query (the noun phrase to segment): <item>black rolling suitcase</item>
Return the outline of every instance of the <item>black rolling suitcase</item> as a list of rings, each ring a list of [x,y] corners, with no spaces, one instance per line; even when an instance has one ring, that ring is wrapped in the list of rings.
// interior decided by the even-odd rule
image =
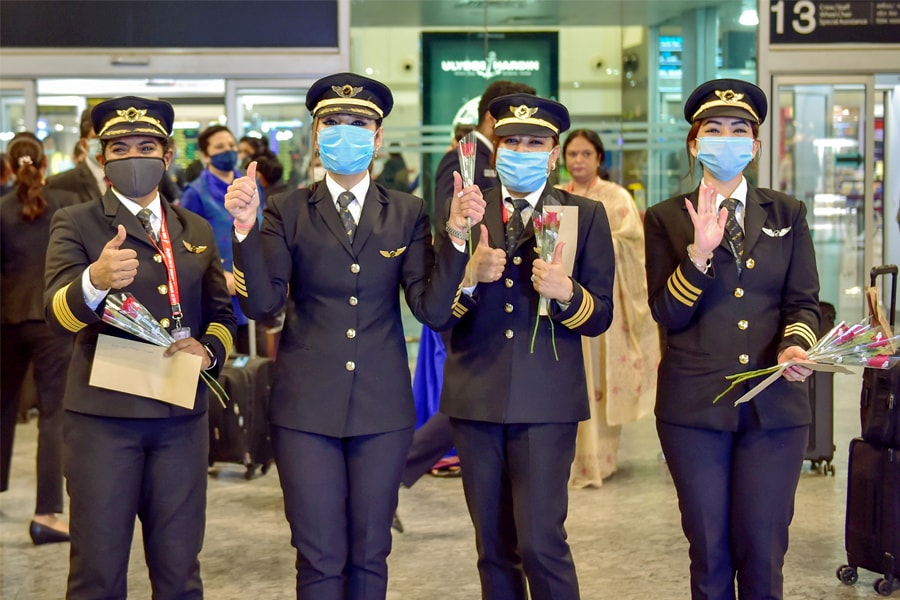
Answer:
[[[883,575],[873,583],[874,589],[881,595],[887,596],[900,587],[900,507],[900,450],[871,443],[860,438],[851,440],[850,450],[845,539],[848,564],[838,568],[837,575],[840,580],[849,585],[855,583],[858,577],[857,569],[862,568]]]
[[[833,381],[834,374],[817,371],[809,379],[809,399],[811,407],[812,421],[810,425],[808,446],[804,454],[804,460],[810,461],[813,469],[818,470],[822,473],[834,475],[835,470],[832,462],[835,454],[834,433],[834,404]],[[836,312],[835,308],[831,303],[821,302],[820,307],[821,320],[820,327],[820,336],[828,333],[835,326]]]
[[[210,443],[209,465],[219,462],[242,464],[246,469],[245,478],[252,479],[258,467],[263,474],[267,472],[273,461],[273,451],[270,435],[268,413],[270,392],[274,374],[274,363],[270,358],[256,356],[238,355],[230,358],[221,371],[218,380],[229,396],[229,400],[224,408],[219,402],[211,402],[209,412]]]
[[[900,409],[897,405],[900,400],[900,364],[890,369],[865,369],[863,376],[863,384],[860,413],[863,439],[873,443],[880,444],[894,448],[900,448]],[[895,323],[898,266],[893,264],[879,267],[874,267],[871,272],[871,284],[874,288],[877,278],[881,275],[891,275],[891,286],[889,316],[890,324],[893,330]]]

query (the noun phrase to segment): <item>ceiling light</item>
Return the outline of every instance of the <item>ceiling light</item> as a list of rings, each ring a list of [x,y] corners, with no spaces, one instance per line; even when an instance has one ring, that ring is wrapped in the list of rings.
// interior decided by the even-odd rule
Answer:
[[[739,18],[739,23],[744,26],[757,26],[759,22],[757,11],[754,9],[748,9],[744,10]]]

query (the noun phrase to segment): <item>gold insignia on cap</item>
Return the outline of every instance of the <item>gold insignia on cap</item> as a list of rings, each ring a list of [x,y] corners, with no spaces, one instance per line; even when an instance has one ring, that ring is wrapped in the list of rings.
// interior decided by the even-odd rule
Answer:
[[[126,121],[132,123],[140,120],[146,116],[147,110],[145,109],[138,109],[134,107],[129,107],[128,109],[122,110],[117,110],[117,115],[122,118]]]
[[[530,108],[524,104],[517,107],[510,106],[510,110],[516,118],[523,119],[527,119],[531,117],[538,111],[538,107]]]
[[[729,103],[734,103],[742,101],[744,98],[744,93],[739,93],[729,89],[730,90],[716,90],[715,92],[716,96],[724,102]]]
[[[349,84],[347,84],[341,87],[336,85],[332,85],[332,90],[339,96],[346,98],[352,98],[359,94],[363,90],[363,86],[355,87]]]

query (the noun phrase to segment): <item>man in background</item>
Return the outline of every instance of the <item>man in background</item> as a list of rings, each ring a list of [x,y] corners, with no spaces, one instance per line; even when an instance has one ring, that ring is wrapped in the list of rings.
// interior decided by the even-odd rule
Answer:
[[[71,169],[52,176],[47,179],[46,187],[50,189],[59,189],[69,191],[78,195],[80,203],[98,199],[107,189],[104,172],[98,161],[97,156],[100,152],[100,141],[94,132],[91,117],[91,109],[87,108],[82,112],[80,122],[80,137],[78,144],[86,152],[86,158]]]

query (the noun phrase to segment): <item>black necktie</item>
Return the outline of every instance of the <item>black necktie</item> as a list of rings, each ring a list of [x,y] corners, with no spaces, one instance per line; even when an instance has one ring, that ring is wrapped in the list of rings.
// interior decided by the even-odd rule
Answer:
[[[355,198],[353,194],[347,190],[338,195],[338,203],[340,207],[340,215],[349,240],[352,243],[356,229],[356,223],[353,216],[348,208],[350,204]]]
[[[144,229],[152,241],[156,243],[158,240],[151,223],[151,211],[147,208],[143,208],[137,213],[137,217],[141,223]]]
[[[522,211],[529,205],[526,199],[522,198],[518,199],[514,199],[506,198],[514,206],[514,210],[507,222],[506,231],[506,249],[508,254],[512,253],[524,229],[522,217]]]
[[[737,265],[739,274],[741,270],[741,259],[743,254],[744,238],[744,232],[737,220],[735,214],[739,201],[733,198],[727,198],[720,204],[728,210],[728,217],[725,226],[726,235]]]

